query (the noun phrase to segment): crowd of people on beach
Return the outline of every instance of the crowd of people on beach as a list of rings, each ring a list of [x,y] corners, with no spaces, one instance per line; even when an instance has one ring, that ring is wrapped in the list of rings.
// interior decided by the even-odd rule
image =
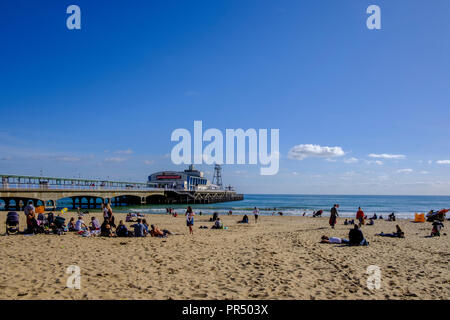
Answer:
[[[369,218],[360,207],[359,207],[356,213],[355,219],[350,220],[346,219],[344,221],[344,225],[353,225],[353,228],[349,232],[349,239],[345,239],[336,237],[329,237],[324,234],[321,238],[321,243],[335,243],[353,245],[361,245],[365,246],[370,244],[364,237],[361,228],[363,225],[372,226],[376,223],[373,222],[378,219],[383,220],[382,214],[379,217],[375,214]],[[436,216],[436,220],[429,220],[432,224],[432,228],[431,235],[428,237],[440,236],[440,231],[444,226],[443,221],[445,216],[445,212],[444,215]],[[383,232],[375,234],[376,236],[396,238],[405,238],[405,233],[397,223],[395,232],[389,233],[385,233]],[[337,222],[339,204],[334,204],[330,211],[329,224],[333,230]],[[387,216],[387,221],[396,221],[396,217],[394,212],[393,212]],[[314,217],[321,216],[323,210],[315,211],[312,216]],[[444,208],[441,212],[445,211]],[[356,219],[357,223],[354,223]]]
[[[27,223],[27,227],[23,233],[29,234],[40,233],[47,233],[63,234],[67,232],[74,232],[84,237],[96,236],[113,237],[144,237],[148,235],[155,237],[165,237],[174,234],[166,229],[161,229],[155,225],[149,225],[144,214],[133,212],[128,213],[125,222],[133,223],[128,229],[122,219],[116,226],[115,217],[109,203],[102,205],[103,220],[102,224],[95,216],[91,217],[89,223],[85,222],[84,217],[90,212],[78,210],[78,219],[72,217],[66,225],[64,217],[54,215],[53,212],[48,212],[47,217],[42,213],[37,214],[31,200],[24,209]],[[353,245],[369,245],[361,230],[364,225],[373,226],[375,220],[384,219],[375,213],[372,217],[368,217],[360,206],[356,212],[355,219],[345,219],[344,225],[353,225],[348,234],[348,239],[334,237],[322,236],[320,243],[337,243]],[[185,213],[186,223],[191,236],[194,232],[194,221],[195,213],[191,206],[188,206]],[[329,224],[333,230],[337,223],[339,215],[339,204],[334,204],[330,211]],[[441,218],[432,221],[432,229],[430,237],[439,236],[444,225]],[[227,229],[220,218],[218,212],[214,212],[209,221],[214,223],[210,229]],[[392,234],[382,232],[375,235],[381,237],[404,238],[405,234],[397,224],[396,229]],[[8,220],[15,221],[18,233],[18,218],[10,212],[7,217],[7,233],[14,231],[14,226],[8,226]],[[260,212],[258,208],[254,207],[253,212],[255,225],[258,223]],[[249,217],[245,214],[237,223],[242,224],[249,224]],[[166,213],[175,217],[179,216],[173,208],[166,208]],[[387,221],[396,221],[395,213],[393,212],[387,216]],[[312,217],[321,217],[323,210],[313,211]],[[200,226],[202,230],[208,226]],[[232,215],[231,209],[227,215]]]

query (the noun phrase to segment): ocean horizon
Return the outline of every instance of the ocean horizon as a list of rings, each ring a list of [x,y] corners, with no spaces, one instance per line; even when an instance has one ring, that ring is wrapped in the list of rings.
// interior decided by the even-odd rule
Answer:
[[[322,216],[328,216],[331,208],[335,204],[339,204],[339,216],[349,218],[354,217],[359,206],[369,217],[374,214],[386,216],[393,212],[401,219],[413,219],[415,213],[426,213],[432,210],[439,210],[445,208],[450,208],[450,196],[432,196],[426,195],[422,196],[392,195],[345,195],[267,194],[244,194],[244,200],[239,201],[203,204],[189,204],[196,212],[208,215],[213,213],[226,214],[231,210],[235,214],[252,214],[254,207],[260,208],[260,215],[271,215],[280,212],[284,215],[295,216],[302,216],[305,212],[307,216],[311,216],[314,211],[323,210]],[[138,212],[152,214],[166,214],[166,208],[171,207],[181,215],[188,204],[171,204],[151,205],[144,205],[121,206],[113,207],[116,212]],[[57,202],[59,207],[68,206],[72,203],[65,198]]]

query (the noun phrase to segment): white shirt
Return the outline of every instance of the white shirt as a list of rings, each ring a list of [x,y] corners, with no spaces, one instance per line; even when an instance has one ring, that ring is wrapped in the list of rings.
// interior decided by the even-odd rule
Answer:
[[[84,222],[81,218],[81,220],[77,220],[77,222],[75,224],[75,229],[76,231],[80,231],[81,229],[82,224],[84,224]]]
[[[331,237],[329,239],[329,243],[338,243],[338,244],[342,243],[342,242],[341,238]]]

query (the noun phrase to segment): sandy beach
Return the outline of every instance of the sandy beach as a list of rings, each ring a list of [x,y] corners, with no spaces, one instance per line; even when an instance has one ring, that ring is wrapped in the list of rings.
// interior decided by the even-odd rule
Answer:
[[[448,236],[425,238],[431,231],[430,223],[413,223],[407,220],[394,222],[376,221],[374,226],[363,226],[362,230],[370,245],[366,247],[351,247],[335,244],[320,244],[319,240],[322,235],[348,238],[349,226],[345,226],[341,217],[334,231],[329,227],[327,218],[280,216],[262,216],[256,225],[251,215],[249,225],[236,224],[243,216],[220,216],[228,230],[199,229],[200,225],[212,226],[208,216],[196,216],[193,236],[189,236],[184,216],[147,215],[147,221],[178,234],[164,238],[106,238],[100,237],[84,238],[74,233],[64,235],[0,236],[0,299],[448,299],[450,292],[450,242]],[[81,290],[66,288],[66,270],[69,265],[78,265],[81,270]],[[368,290],[366,269],[370,264],[381,268],[381,289]],[[405,232],[406,239],[385,238],[374,235],[379,232],[393,232],[397,222]],[[0,212],[0,231],[4,234],[6,212]],[[94,214],[102,222],[100,212],[85,216],[85,222]],[[116,214],[116,221],[125,220],[125,214]],[[21,231],[25,226],[25,218],[21,212]],[[76,216],[68,212],[65,217]]]

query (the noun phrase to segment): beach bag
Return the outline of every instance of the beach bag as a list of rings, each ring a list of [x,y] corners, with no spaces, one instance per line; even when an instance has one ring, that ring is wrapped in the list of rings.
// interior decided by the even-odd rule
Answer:
[[[415,217],[414,222],[418,223],[422,223],[425,222],[425,214],[423,213],[415,213]]]

